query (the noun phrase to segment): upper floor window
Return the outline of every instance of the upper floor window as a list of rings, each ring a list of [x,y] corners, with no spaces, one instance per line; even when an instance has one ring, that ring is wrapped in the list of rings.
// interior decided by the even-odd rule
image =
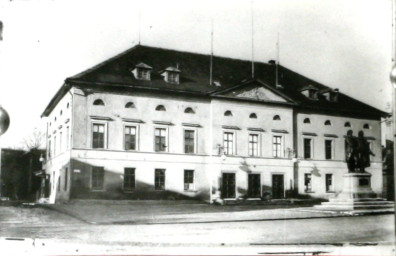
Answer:
[[[277,120],[275,121],[281,120],[281,119],[279,115],[275,115],[273,118],[273,120]]]
[[[329,126],[331,126],[332,125],[330,120],[326,120],[324,124],[324,125]]]
[[[251,113],[249,117],[249,118],[256,119],[257,119],[257,117],[256,113]]]
[[[333,142],[334,144],[333,140],[330,140],[326,139],[325,142],[325,159],[329,160],[332,159],[333,159]]]
[[[371,126],[367,123],[363,125],[363,129],[371,129]]]
[[[92,148],[105,148],[106,126],[106,124],[100,123],[93,123],[92,128]]]
[[[135,104],[132,102],[128,102],[127,104],[126,102],[125,108],[135,108]]]
[[[310,124],[311,123],[309,118],[305,118],[303,122],[303,123],[308,124]]]
[[[124,130],[125,150],[136,150],[136,132],[136,126],[125,126]]]
[[[273,157],[282,157],[283,155],[283,143],[282,136],[276,135],[274,135],[272,139],[272,145]]]
[[[144,63],[140,63],[135,66],[135,69],[132,70],[132,72],[134,75],[136,79],[143,80],[150,80],[151,78],[151,73],[152,67],[151,67]]]
[[[234,133],[232,132],[224,132],[223,135],[223,142],[224,154],[227,155],[233,155],[234,153]]]
[[[345,122],[344,127],[351,127],[351,126],[350,122]]]
[[[195,131],[193,130],[184,130],[184,152],[187,153],[191,153],[189,154],[195,153]]]
[[[312,149],[313,149],[312,146],[312,142],[313,142],[312,138],[305,138],[303,139],[304,153],[304,158],[307,159],[311,159],[313,154]]]
[[[166,108],[162,105],[158,105],[155,110],[158,111],[166,111]]]
[[[187,107],[184,112],[185,113],[194,114],[195,113],[193,109],[191,107]]]
[[[64,111],[60,110],[60,116],[62,116],[63,112]]]
[[[103,100],[99,99],[96,99],[93,103],[93,105],[100,106],[104,106],[105,105]]]
[[[228,110],[224,112],[224,116],[233,116],[232,112]]]
[[[249,134],[249,141],[248,150],[249,156],[257,156],[260,154],[258,153],[259,147],[259,135],[257,134]]]
[[[167,149],[167,129],[165,128],[155,128],[155,151],[158,152],[165,152]]]
[[[66,108],[68,109],[69,107],[69,103],[68,101]]]

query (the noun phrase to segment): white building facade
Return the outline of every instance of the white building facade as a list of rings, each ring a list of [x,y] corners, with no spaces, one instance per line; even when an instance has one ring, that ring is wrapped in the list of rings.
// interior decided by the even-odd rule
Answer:
[[[348,130],[364,132],[375,155],[368,170],[372,175],[372,189],[380,195],[382,187],[381,139],[380,118],[384,113],[295,73],[283,67],[279,67],[279,84],[274,84],[274,64],[256,63],[256,79],[247,79],[250,62],[218,57],[214,57],[213,84],[209,84],[209,56],[143,46],[139,45],[74,77],[68,78],[42,114],[47,120],[47,144],[46,171],[50,176],[51,185],[50,202],[80,198],[121,199],[195,199],[211,202],[219,198],[227,200],[246,199],[265,199],[293,197],[330,198],[342,190],[342,175],[348,171],[345,163],[344,136]]]

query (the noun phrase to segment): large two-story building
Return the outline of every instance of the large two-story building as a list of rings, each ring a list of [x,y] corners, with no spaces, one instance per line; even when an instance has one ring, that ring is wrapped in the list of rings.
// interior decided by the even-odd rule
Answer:
[[[380,119],[385,113],[345,95],[339,91],[322,85],[273,62],[254,64],[254,75],[252,79],[251,62],[242,60],[184,52],[138,45],[90,69],[67,79],[41,115],[47,118],[47,148],[46,171],[51,181],[50,201],[84,198],[128,199],[193,198],[212,202],[218,198],[231,200],[241,198],[253,199],[304,196],[326,198],[333,196],[342,189],[342,175],[346,172],[344,135],[351,129],[355,135],[362,130],[370,142],[372,151],[376,154],[368,171],[372,174],[372,189],[380,195],[382,187],[381,138]]]

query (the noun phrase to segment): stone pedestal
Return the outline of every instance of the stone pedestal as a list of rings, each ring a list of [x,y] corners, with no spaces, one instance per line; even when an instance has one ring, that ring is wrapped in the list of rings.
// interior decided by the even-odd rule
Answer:
[[[370,210],[387,209],[391,209],[395,206],[393,202],[389,202],[382,198],[378,198],[376,193],[371,189],[371,174],[366,172],[358,172],[354,173],[347,173],[343,175],[344,183],[342,192],[334,198],[330,198],[328,202],[322,203],[321,205],[315,206],[316,209],[345,211],[346,210]]]

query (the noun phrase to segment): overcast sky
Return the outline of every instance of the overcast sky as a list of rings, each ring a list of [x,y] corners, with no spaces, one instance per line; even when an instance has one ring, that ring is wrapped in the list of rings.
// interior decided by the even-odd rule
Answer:
[[[243,59],[251,59],[251,0],[214,0],[178,1],[174,0],[160,1],[149,0],[133,1],[111,0],[107,1],[47,0],[0,0],[0,20],[4,23],[3,39],[0,43],[0,103],[11,115],[11,124],[7,133],[1,137],[2,147],[17,146],[36,127],[45,129],[40,118],[42,112],[66,78],[84,70],[135,45],[138,41],[138,13],[141,12],[141,44],[202,53],[210,53],[210,35],[212,18],[214,26],[214,54]],[[255,0],[253,4],[254,28],[254,60],[266,62],[276,58],[276,39],[279,32],[280,44],[280,64],[306,76],[385,111],[390,111],[391,101],[391,85],[389,79],[392,51],[391,0]]]

